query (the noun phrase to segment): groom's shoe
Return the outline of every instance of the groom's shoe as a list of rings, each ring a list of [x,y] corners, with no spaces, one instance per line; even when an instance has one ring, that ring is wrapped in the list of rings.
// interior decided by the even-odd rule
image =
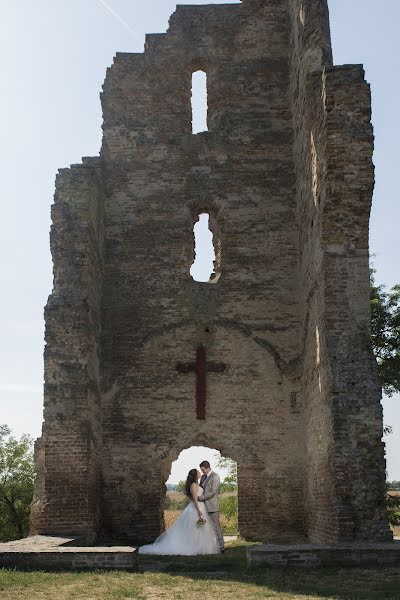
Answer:
[[[223,548],[219,550],[221,551],[219,552],[224,553],[225,551],[225,549]]]

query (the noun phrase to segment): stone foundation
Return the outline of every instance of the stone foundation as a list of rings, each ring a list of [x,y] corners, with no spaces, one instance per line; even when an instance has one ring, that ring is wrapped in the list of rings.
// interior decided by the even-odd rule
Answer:
[[[79,540],[46,536],[32,536],[21,540],[5,543],[0,543],[0,567],[8,568],[50,570],[79,570],[112,569],[133,571],[137,570],[137,559],[136,548],[115,546],[95,547],[87,547],[75,545]]]
[[[265,545],[246,548],[247,563],[249,568],[266,567],[270,568],[283,567],[307,568],[324,567],[391,567],[400,565],[400,539],[390,543],[364,544],[346,544],[324,545],[310,544],[288,545]]]

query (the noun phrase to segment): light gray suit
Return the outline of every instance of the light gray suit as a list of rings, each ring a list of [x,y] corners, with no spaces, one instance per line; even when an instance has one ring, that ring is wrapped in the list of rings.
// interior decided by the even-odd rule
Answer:
[[[212,471],[207,478],[202,484],[204,491],[199,497],[199,501],[204,503],[215,531],[220,550],[224,551],[224,541],[219,519],[219,500],[220,478],[218,474]]]

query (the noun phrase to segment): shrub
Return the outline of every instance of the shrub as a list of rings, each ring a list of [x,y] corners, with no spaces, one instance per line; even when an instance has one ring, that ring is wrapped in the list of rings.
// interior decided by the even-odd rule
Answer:
[[[238,535],[238,500],[237,495],[233,494],[221,496],[220,501],[220,519],[222,530],[225,535]]]
[[[238,535],[238,525],[237,518],[235,517],[229,517],[221,513],[220,517],[220,521],[222,530],[224,535]]]
[[[387,484],[387,489],[389,490],[400,491],[400,481],[391,481],[393,482],[388,481]]]
[[[393,526],[400,526],[400,496],[398,495],[387,494],[387,508],[389,523]]]
[[[12,435],[10,428],[6,425],[0,425],[0,542],[4,542],[25,537],[29,530],[30,505],[32,500],[34,473],[32,449],[33,441],[29,436],[23,435],[19,440]]]
[[[230,518],[235,517],[237,520],[238,508],[238,499],[236,495],[228,495],[220,497],[220,513]]]

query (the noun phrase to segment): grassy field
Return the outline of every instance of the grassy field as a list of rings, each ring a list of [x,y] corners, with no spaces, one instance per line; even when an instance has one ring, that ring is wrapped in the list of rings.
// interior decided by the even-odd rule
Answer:
[[[12,570],[0,570],[0,600],[123,600],[127,599],[146,600],[186,600],[193,598],[204,600],[231,600],[235,599],[256,600],[400,600],[400,575],[398,569],[386,569],[284,570],[266,569],[250,572],[246,569],[245,556],[245,542],[236,542],[228,545],[226,552],[223,556],[183,557],[141,557],[140,562],[143,572],[137,573],[95,571],[86,573],[68,573],[24,572]]]
[[[167,497],[169,498],[172,508],[164,510],[165,525],[167,529],[171,526],[180,515],[182,510],[182,506],[185,502],[185,497],[183,493],[175,491],[167,491]],[[221,513],[220,518],[222,529],[225,535],[235,535],[238,533],[237,528],[237,519],[228,517]],[[395,536],[400,537],[400,525],[392,527]],[[392,495],[400,495],[400,492],[394,491],[388,493]],[[232,495],[232,493],[221,494],[221,498]],[[181,505],[179,509],[175,507]]]
[[[319,600],[400,600],[400,569],[322,569],[310,570],[288,569],[284,570],[263,568],[253,571],[247,570],[245,554],[246,541],[228,542],[225,554],[221,556],[169,557],[139,556],[140,573],[97,571],[83,573],[27,572],[0,568],[0,600],[186,600],[193,598],[204,600]],[[172,507],[165,511],[166,528],[170,527],[182,511]],[[182,501],[184,496],[176,492],[169,492],[173,505]],[[393,532],[400,537],[400,527],[395,527]],[[231,525],[228,518],[226,525],[228,529]],[[225,516],[221,514],[223,528]]]

